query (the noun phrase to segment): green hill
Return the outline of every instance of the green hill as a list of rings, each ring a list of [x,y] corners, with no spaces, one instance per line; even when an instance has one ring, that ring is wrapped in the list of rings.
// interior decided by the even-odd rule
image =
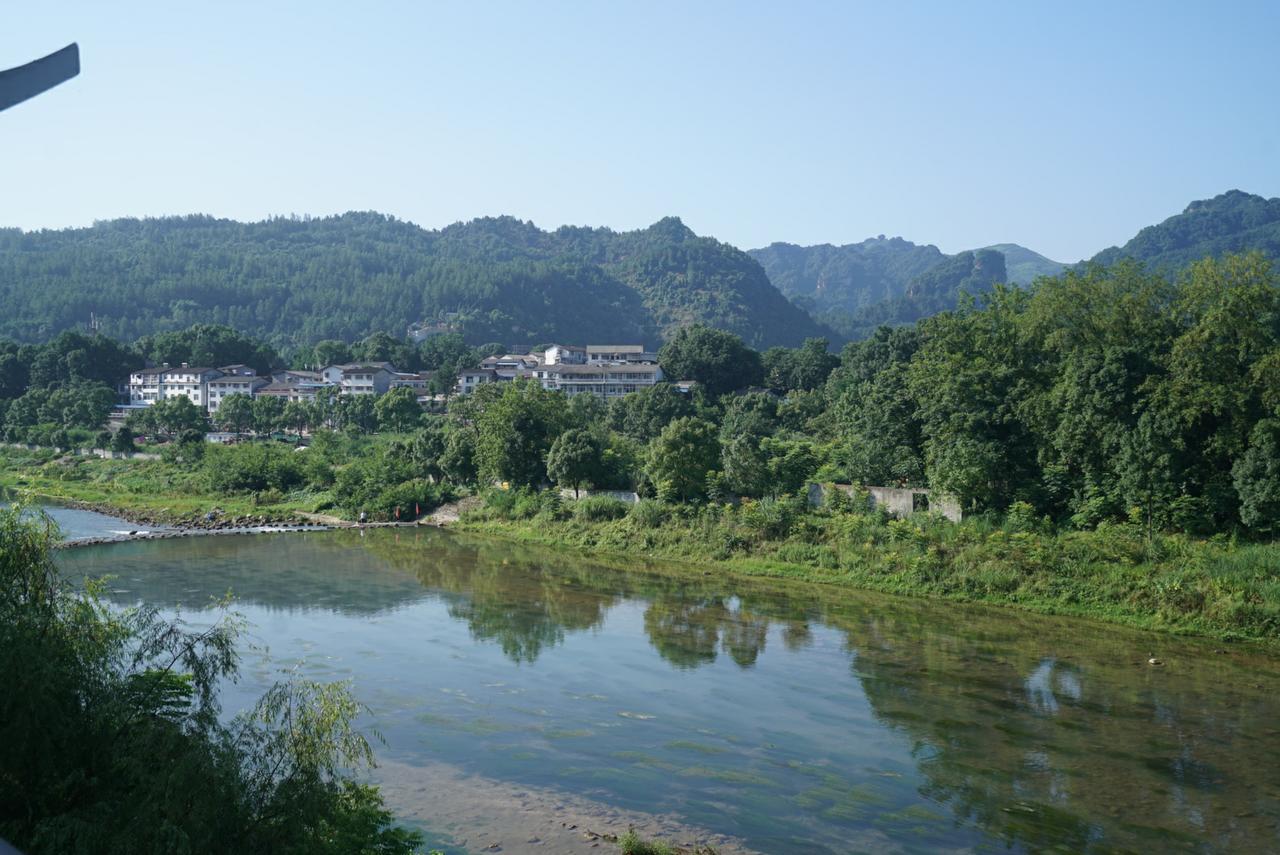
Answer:
[[[553,340],[637,341],[655,344],[681,325],[699,322],[735,332],[753,346],[798,345],[805,337],[831,334],[772,287],[763,269],[745,253],[712,239],[698,236],[673,217],[636,232],[567,227],[551,233],[510,217],[487,218],[432,231],[376,213],[350,213],[326,218],[277,218],[249,224],[203,216],[104,221],[87,228],[43,231],[0,230],[0,336],[35,342],[94,321],[105,334],[128,339],[203,322],[224,323],[283,348],[329,338],[355,340],[379,330],[400,336],[412,322],[450,319],[471,342],[530,343]]]
[[[1183,212],[1142,230],[1122,247],[1112,247],[1097,254],[1091,261],[1108,265],[1122,258],[1133,258],[1156,270],[1173,271],[1207,256],[1220,256],[1224,253],[1257,250],[1273,258],[1280,258],[1280,198],[1269,199],[1237,190],[1232,190],[1210,199],[1192,202]]]
[[[1068,265],[1050,259],[1029,249],[1016,244],[1005,243],[990,246],[983,249],[998,251],[1004,256],[1007,274],[1009,283],[1026,286],[1041,276],[1055,276],[1064,270]]]
[[[827,244],[807,247],[778,243],[751,252],[781,292],[846,338],[863,338],[881,324],[907,324],[954,306],[960,292],[978,293],[988,290],[994,282],[1005,282],[1008,274],[1003,253],[993,248],[964,252],[949,257],[932,245],[918,245],[898,237],[880,237],[838,247]],[[1017,246],[1024,264],[1032,255],[1050,265],[1055,263]]]

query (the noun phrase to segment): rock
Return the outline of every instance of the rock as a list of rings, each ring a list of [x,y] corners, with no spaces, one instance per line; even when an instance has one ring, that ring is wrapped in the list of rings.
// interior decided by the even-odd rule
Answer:
[[[1162,660],[1154,657],[1148,659],[1148,664],[1152,666],[1161,666],[1164,664]]]

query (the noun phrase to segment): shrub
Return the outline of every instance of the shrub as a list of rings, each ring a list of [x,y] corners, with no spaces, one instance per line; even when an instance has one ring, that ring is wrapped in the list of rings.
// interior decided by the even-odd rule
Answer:
[[[629,517],[638,527],[651,529],[660,527],[667,520],[667,510],[661,502],[653,499],[643,499],[630,507]]]
[[[416,518],[415,513],[426,514],[453,497],[451,489],[444,484],[435,484],[424,479],[414,479],[387,488],[381,491],[365,510],[376,519],[409,521]],[[398,509],[399,517],[395,516]]]
[[[626,503],[616,499],[604,496],[597,496],[584,498],[574,503],[573,513],[576,518],[587,522],[601,522],[621,519],[627,515],[631,507]]]
[[[304,481],[301,463],[292,448],[266,443],[254,443],[236,446],[209,448],[205,456],[205,473],[210,486],[214,491],[226,494],[261,491],[271,489],[286,493],[301,485]]]

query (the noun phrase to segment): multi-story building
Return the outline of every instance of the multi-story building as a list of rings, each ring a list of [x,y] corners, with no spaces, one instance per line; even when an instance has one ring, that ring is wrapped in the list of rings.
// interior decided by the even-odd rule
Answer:
[[[558,390],[570,395],[589,393],[607,399],[618,397],[662,381],[663,375],[657,361],[657,354],[644,349],[643,345],[591,345],[584,347],[554,344],[534,354],[508,354],[486,358],[478,369],[461,372],[458,376],[457,391],[468,394],[484,383],[507,381],[520,377],[535,379],[546,389]]]
[[[387,362],[376,362],[372,363],[354,363],[328,366],[321,371],[322,379],[329,385],[337,385],[344,394],[383,394],[391,388],[397,372],[392,364]]]
[[[159,368],[143,369],[131,373],[129,385],[130,405],[149,405],[174,397],[183,396],[202,409],[209,409],[209,383],[225,375],[222,369],[206,367],[194,367],[184,363],[177,367],[163,366]],[[253,372],[244,366],[228,366],[226,370],[242,369]]]
[[[222,375],[207,381],[206,407],[209,413],[215,413],[225,397],[231,394],[242,394],[252,397],[257,390],[268,383],[267,379],[257,376],[256,370],[248,366],[238,364],[217,369]]]

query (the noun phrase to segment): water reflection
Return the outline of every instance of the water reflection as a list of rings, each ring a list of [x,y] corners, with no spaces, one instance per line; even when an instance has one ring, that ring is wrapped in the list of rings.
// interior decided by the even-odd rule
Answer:
[[[1275,700],[1280,678],[1272,658],[1243,649],[1217,655],[1210,646],[1075,622],[791,585],[675,573],[658,566],[623,571],[562,553],[437,532],[203,538],[85,549],[63,557],[70,572],[117,575],[115,599],[197,608],[233,589],[241,603],[277,615],[347,615],[370,627],[404,614],[382,638],[388,686],[417,662],[433,680],[459,682],[460,688],[400,687],[386,710],[406,709],[405,743],[495,776],[606,794],[617,803],[645,810],[679,810],[702,825],[744,837],[766,851],[847,851],[850,847],[924,849],[939,847],[1259,851],[1280,848],[1280,775],[1271,759],[1280,755]],[[433,602],[483,650],[495,648],[532,677],[527,681],[429,634],[447,631],[421,610]],[[414,650],[433,644],[462,658],[454,671],[440,656]],[[1150,649],[1160,649],[1165,668],[1145,664]],[[279,637],[301,632],[288,622]]]

